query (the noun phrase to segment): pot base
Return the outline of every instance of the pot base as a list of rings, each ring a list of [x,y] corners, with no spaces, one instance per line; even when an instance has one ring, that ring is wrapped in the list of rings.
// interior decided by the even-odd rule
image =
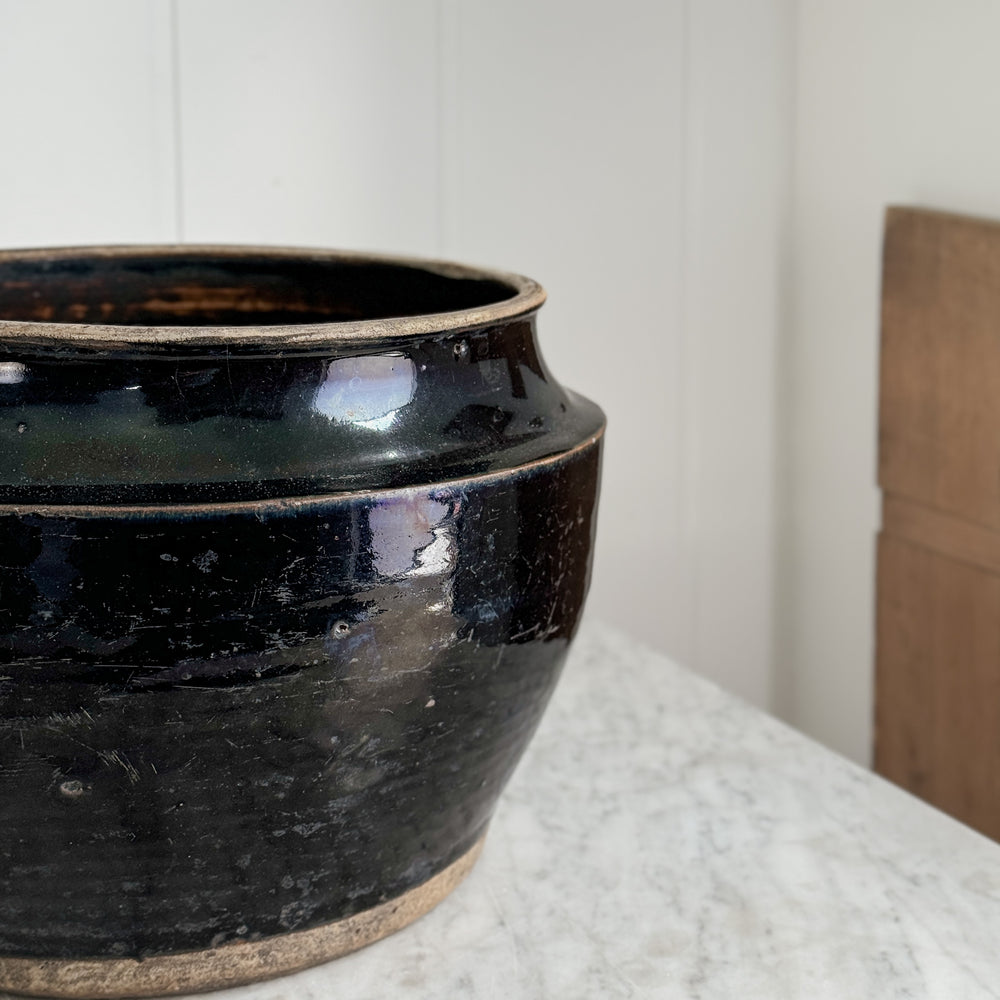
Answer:
[[[103,1000],[183,994],[239,986],[296,972],[328,961],[364,947],[399,930],[434,908],[466,877],[481,853],[485,834],[465,854],[424,883],[395,898],[354,915],[318,927],[256,941],[240,941],[209,949],[156,956],[144,959],[39,959],[0,956],[0,989],[25,996]]]

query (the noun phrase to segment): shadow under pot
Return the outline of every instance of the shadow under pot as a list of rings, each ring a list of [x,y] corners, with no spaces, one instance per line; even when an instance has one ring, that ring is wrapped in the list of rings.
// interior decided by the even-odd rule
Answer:
[[[474,861],[498,797],[538,723],[576,629],[589,582],[603,422],[600,409],[554,382],[536,348],[535,316],[545,294],[529,279],[446,264],[313,251],[200,247],[131,247],[0,252],[0,989],[27,995],[128,998],[231,986],[304,968],[375,941],[428,911],[460,881]]]

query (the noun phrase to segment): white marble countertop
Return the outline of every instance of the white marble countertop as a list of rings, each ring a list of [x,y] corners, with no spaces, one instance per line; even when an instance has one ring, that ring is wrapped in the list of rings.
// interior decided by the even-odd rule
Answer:
[[[221,1000],[304,1000],[410,998],[713,998],[728,1000],[1000,997],[1000,847],[659,656],[602,626],[589,624],[582,631],[541,729],[503,798],[480,861],[467,880],[433,912],[387,940],[322,967],[257,986],[213,994]]]

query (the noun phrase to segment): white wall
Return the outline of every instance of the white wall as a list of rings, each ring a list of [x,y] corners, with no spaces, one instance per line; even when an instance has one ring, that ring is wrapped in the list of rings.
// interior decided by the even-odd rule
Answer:
[[[688,6],[688,79],[686,94],[683,287],[684,346],[678,364],[684,402],[681,417],[685,459],[678,476],[685,494],[684,537],[692,573],[694,646],[686,662],[758,704],[774,707],[777,694],[774,645],[776,520],[775,515],[777,353],[784,307],[793,81],[793,5],[783,0],[757,0],[753,3],[724,0],[692,0]]]
[[[551,291],[541,322],[543,350],[559,378],[603,404],[610,420],[599,540],[590,612],[619,624],[763,704],[772,687],[774,361],[790,114],[791,0],[626,0],[613,6],[592,0],[141,0],[0,0],[0,242],[4,245],[143,240],[245,241],[360,247],[453,257],[530,273]]]
[[[1000,4],[986,0],[799,0],[795,137],[792,319],[783,348],[785,405],[780,423],[786,431],[782,446],[787,459],[781,493],[785,547],[782,561],[779,676],[789,696],[782,709],[803,729],[860,761],[870,758],[872,705],[874,538],[879,522],[876,468],[878,309],[882,213],[887,203],[909,203],[1000,217]]]
[[[87,4],[63,0],[0,0],[0,246],[15,246],[149,240],[168,241],[175,237],[174,121],[171,100],[171,43],[168,5],[147,0],[100,0]]]
[[[332,246],[431,254],[441,252],[441,215],[437,4],[431,0],[176,0],[177,66],[182,174],[180,192],[184,240]]]

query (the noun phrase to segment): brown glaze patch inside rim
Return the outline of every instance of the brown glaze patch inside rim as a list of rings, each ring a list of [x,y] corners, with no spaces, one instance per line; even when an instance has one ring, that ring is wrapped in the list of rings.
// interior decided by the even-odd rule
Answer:
[[[398,340],[487,326],[530,314],[542,305],[546,294],[536,282],[522,276],[431,260],[295,248],[166,245],[68,248],[0,251],[0,347],[33,346],[54,349],[118,350],[161,350],[173,347],[299,349],[334,343]]]
[[[462,882],[480,855],[486,834],[466,853],[428,881],[394,899],[350,917],[319,927],[253,942],[236,942],[212,949],[152,957],[145,959],[42,960],[0,956],[0,989],[24,996],[102,1000],[173,995],[239,986],[296,972],[355,951],[395,932],[431,910]]]

